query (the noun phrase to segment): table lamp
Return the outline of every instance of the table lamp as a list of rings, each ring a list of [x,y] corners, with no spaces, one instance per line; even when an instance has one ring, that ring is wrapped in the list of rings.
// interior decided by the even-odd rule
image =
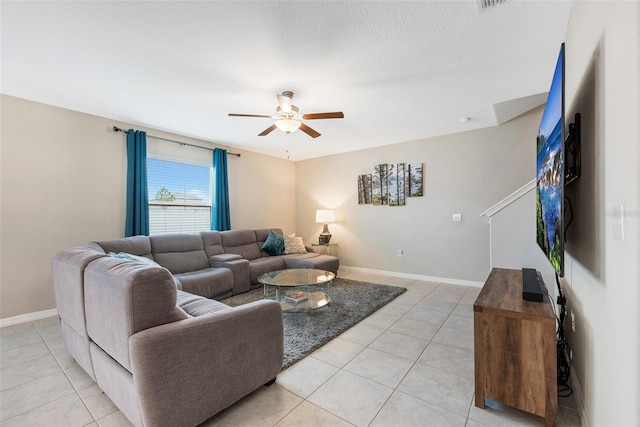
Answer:
[[[319,237],[319,244],[329,244],[331,237],[331,235],[328,229],[328,222],[335,222],[335,215],[333,210],[316,210],[316,223],[323,223],[324,227],[322,232]]]

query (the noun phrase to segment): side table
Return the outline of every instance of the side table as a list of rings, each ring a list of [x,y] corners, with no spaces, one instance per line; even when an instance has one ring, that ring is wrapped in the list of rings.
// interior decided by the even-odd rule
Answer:
[[[336,243],[328,243],[324,244],[312,244],[312,247],[314,252],[326,255],[338,256],[338,244]]]

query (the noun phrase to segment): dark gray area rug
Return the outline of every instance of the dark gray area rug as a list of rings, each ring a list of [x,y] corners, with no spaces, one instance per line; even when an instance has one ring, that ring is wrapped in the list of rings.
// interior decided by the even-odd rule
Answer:
[[[284,348],[283,369],[290,366],[362,320],[406,291],[405,288],[367,283],[344,279],[336,278],[331,285],[329,292],[332,302],[327,306],[320,309],[306,312],[283,313],[284,337]],[[246,293],[221,300],[225,305],[236,306],[263,299],[263,287],[259,286]]]

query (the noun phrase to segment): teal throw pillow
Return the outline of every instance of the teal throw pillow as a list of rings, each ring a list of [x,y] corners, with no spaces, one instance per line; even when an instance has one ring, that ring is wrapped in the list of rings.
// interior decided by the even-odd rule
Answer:
[[[273,231],[270,231],[266,240],[263,245],[261,249],[270,255],[282,255],[285,249],[284,237],[280,235]]]

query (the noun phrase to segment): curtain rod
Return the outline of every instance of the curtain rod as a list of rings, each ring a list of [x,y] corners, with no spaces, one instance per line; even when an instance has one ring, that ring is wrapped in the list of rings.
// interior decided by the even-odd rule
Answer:
[[[187,146],[213,151],[213,149],[197,145],[169,139],[161,137],[151,135],[147,134],[148,137],[169,142],[176,143],[185,146]],[[116,126],[113,126],[113,132],[119,132],[128,133],[128,131],[120,128]],[[227,150],[227,154],[239,157],[242,155],[238,153],[229,152]]]

